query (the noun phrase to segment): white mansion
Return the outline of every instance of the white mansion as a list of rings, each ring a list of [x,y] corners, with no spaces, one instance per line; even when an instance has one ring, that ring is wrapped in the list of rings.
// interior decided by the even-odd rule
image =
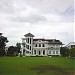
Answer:
[[[35,36],[33,34],[29,33],[24,35],[25,37],[26,38],[22,38],[22,46],[21,51],[22,55],[27,56],[49,56],[56,55],[60,55],[60,47],[62,44],[63,43],[58,40],[54,39],[43,39],[45,38],[42,39],[38,38],[40,39],[36,39],[32,38]]]

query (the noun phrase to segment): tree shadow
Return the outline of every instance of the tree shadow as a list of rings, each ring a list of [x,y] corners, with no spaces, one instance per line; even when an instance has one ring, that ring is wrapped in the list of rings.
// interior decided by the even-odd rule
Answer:
[[[36,67],[30,69],[32,70],[37,70],[38,71],[38,75],[71,75],[69,71],[72,69],[70,68],[61,68],[56,66],[50,65],[43,65]]]

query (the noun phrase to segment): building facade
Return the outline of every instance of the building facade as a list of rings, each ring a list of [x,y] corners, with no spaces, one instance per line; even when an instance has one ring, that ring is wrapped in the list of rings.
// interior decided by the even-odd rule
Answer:
[[[71,42],[66,45],[66,46],[68,49],[75,48],[75,42]]]
[[[39,39],[34,39],[34,35],[30,33],[24,35],[25,37],[26,38],[22,38],[22,42],[21,53],[23,56],[49,56],[56,55],[60,55],[60,47],[62,44],[63,43],[58,40],[54,39],[47,39],[41,38],[43,39],[37,38]]]

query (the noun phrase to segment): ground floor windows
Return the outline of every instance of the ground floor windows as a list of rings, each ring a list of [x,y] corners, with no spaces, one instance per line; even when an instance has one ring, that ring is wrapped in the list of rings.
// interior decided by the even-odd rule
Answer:
[[[36,50],[34,50],[34,55],[36,55]]]
[[[45,50],[43,50],[43,55],[45,55]]]
[[[23,55],[25,55],[25,49],[23,49]]]
[[[39,56],[41,54],[40,50],[39,52]]]
[[[53,51],[53,54],[55,54],[55,51]]]
[[[27,54],[29,54],[29,51],[26,51]]]
[[[49,50],[49,54],[51,54],[51,50]]]
[[[33,55],[36,56],[41,56],[54,55],[59,55],[60,53],[60,51],[58,50],[48,50],[44,49],[40,50],[36,49],[37,50],[33,50]],[[26,51],[26,53],[30,53],[28,52]]]
[[[45,50],[33,50],[34,52],[33,51],[34,55],[40,55],[41,56],[46,54]]]
[[[58,54],[58,51],[56,51],[56,54]]]

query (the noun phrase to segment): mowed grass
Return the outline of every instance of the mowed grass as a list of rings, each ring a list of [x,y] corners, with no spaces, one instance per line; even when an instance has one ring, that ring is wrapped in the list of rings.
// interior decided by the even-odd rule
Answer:
[[[59,57],[0,57],[0,75],[75,75],[75,59],[71,58]]]

